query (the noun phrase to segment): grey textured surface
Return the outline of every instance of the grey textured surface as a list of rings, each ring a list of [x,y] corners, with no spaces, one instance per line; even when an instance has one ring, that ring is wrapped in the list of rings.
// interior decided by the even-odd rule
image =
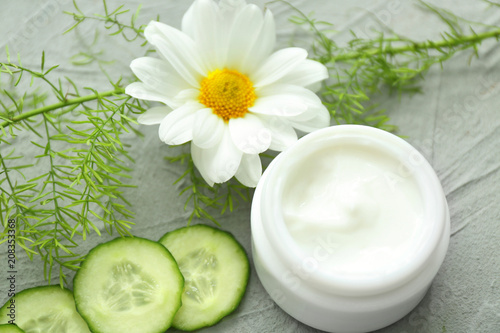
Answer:
[[[389,110],[393,123],[399,126],[400,132],[427,157],[442,182],[451,212],[452,235],[447,257],[429,292],[417,308],[400,321],[377,332],[384,333],[411,332],[500,333],[500,69],[498,65],[500,58],[498,43],[486,41],[480,49],[480,59],[467,66],[469,53],[460,55],[447,62],[442,71],[438,68],[431,70],[423,84],[423,94],[399,99],[395,96],[380,98],[380,103]],[[73,67],[68,58],[91,43],[98,21],[82,26],[77,34],[61,35],[72,23],[71,17],[62,14],[62,10],[72,10],[70,0],[3,0],[0,8],[0,50],[9,42],[12,53],[20,52],[25,66],[38,66],[42,50],[46,51],[47,65],[61,64],[51,77],[67,75],[84,85],[107,89],[107,80],[97,68]],[[137,160],[132,180],[139,188],[126,191],[126,197],[133,202],[136,215],[133,234],[155,240],[166,232],[185,225],[187,216],[183,209],[184,200],[177,196],[177,188],[171,185],[182,170],[176,166],[167,164],[162,157],[168,154],[168,148],[158,140],[156,127],[142,127],[145,139],[130,138],[132,156]],[[437,38],[445,26],[429,13],[417,9],[414,2],[390,1],[291,0],[306,13],[315,10],[317,17],[334,23],[339,43],[349,39],[349,30],[370,37],[377,20],[400,33],[419,40]],[[202,332],[315,332],[315,330],[296,321],[278,308],[270,299],[252,268],[247,294],[238,310],[219,324]],[[117,60],[110,72],[113,77],[130,73],[128,63],[143,52],[134,44],[124,43],[120,38],[102,37],[94,49],[105,49],[104,57]],[[192,1],[145,0],[139,21],[145,23],[159,13],[163,22],[179,28],[181,17]],[[500,25],[500,10],[488,10],[481,1],[447,0],[438,4],[472,20]],[[224,228],[232,232],[250,254],[249,204],[244,204],[235,212],[220,219]],[[19,254],[17,290],[44,284],[43,267],[38,257],[31,263],[24,254]],[[287,21],[291,11],[281,4],[273,4],[280,44],[284,46],[297,29]],[[87,13],[102,13],[102,5],[100,0],[79,1],[81,9]],[[1,261],[0,302],[7,300],[5,265]],[[94,235],[81,246],[83,252],[112,237],[106,235],[101,238]],[[109,0],[110,8],[125,2],[127,7],[135,9],[141,0]],[[29,138],[19,137],[15,142],[16,147],[30,153]],[[4,243],[0,250],[5,259],[6,248]]]

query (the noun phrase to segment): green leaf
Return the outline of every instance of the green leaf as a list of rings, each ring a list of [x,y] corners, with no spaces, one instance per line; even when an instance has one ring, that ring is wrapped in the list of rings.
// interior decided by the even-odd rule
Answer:
[[[42,73],[44,71],[45,59],[45,53],[46,52],[42,51],[41,65],[41,69]]]

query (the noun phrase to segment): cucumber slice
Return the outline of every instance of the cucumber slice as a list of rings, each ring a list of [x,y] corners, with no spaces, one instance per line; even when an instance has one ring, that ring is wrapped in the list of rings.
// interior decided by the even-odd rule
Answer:
[[[26,333],[37,333],[41,332],[62,333],[90,333],[88,326],[76,310],[73,295],[70,291],[59,286],[43,286],[27,289],[22,291],[17,294],[0,309],[0,324],[6,323],[10,320],[15,318],[15,323]],[[15,306],[15,310],[11,312],[13,303]],[[12,313],[15,317],[11,318]],[[10,302],[14,299],[14,303]]]
[[[133,238],[127,237],[117,239],[99,245],[91,250],[82,264],[74,279],[74,290],[76,306],[82,316],[87,322],[92,331],[96,333],[132,332],[137,333],[156,333],[163,332],[169,328],[173,318],[180,306],[184,280],[174,259],[167,249],[156,242],[137,237]]]
[[[172,254],[177,261],[185,280],[185,286],[182,298],[182,306],[174,318],[172,326],[180,330],[191,331],[204,327],[214,325],[237,308],[245,292],[249,276],[249,261],[243,248],[230,233],[204,225],[197,225],[178,229],[166,234],[159,240]]]
[[[11,324],[2,324],[4,325],[0,325],[0,333],[26,333],[17,326],[12,324]]]

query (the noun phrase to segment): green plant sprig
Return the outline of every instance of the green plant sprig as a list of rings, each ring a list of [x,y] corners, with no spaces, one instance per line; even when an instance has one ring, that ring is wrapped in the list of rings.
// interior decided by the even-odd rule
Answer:
[[[137,20],[139,16],[142,5],[138,6],[134,14],[130,18],[130,24],[124,24],[121,20],[124,15],[131,11],[128,9],[124,9],[124,5],[119,6],[113,10],[109,11],[106,0],[102,1],[104,10],[104,14],[85,15],[78,6],[76,0],[73,0],[73,4],[76,12],[65,11],[64,13],[72,16],[76,22],[68,29],[63,33],[68,33],[87,20],[95,20],[103,22],[105,29],[109,31],[109,35],[113,36],[120,35],[127,41],[130,42],[134,41],[138,39],[144,40],[144,30],[147,25],[138,25]],[[126,31],[130,31],[132,35],[130,38]],[[142,46],[146,45],[146,41],[140,45],[142,45]],[[160,20],[158,16],[156,20]]]
[[[390,120],[385,111],[372,102],[371,97],[380,93],[385,87],[400,94],[405,92],[414,93],[420,91],[419,81],[433,65],[441,65],[456,54],[471,48],[474,56],[478,56],[478,46],[484,41],[490,39],[498,40],[500,36],[500,28],[488,26],[491,30],[478,34],[470,25],[485,26],[484,24],[472,22],[458,17],[447,11],[420,1],[421,6],[434,14],[449,27],[449,31],[442,33],[443,40],[416,42],[392,31],[388,36],[379,31],[377,37],[372,39],[360,38],[352,31],[353,38],[344,46],[338,45],[330,35],[332,31],[332,24],[318,21],[302,12],[291,4],[283,0],[277,0],[293,9],[296,14],[290,19],[295,24],[307,27],[314,39],[311,48],[314,54],[313,58],[327,66],[331,79],[323,85],[321,93],[322,99],[337,124],[347,123],[368,125],[395,132],[396,126],[388,124]],[[464,33],[464,23],[469,25],[470,34]]]
[[[110,82],[112,90],[100,92],[90,88],[84,88],[89,94],[81,95],[77,86],[70,79],[53,81],[48,77],[57,66],[44,70],[45,58],[43,53],[39,72],[11,62],[7,48],[7,62],[0,63],[0,79],[8,78],[12,88],[3,90],[6,101],[1,103],[0,121],[0,201],[1,219],[4,229],[0,236],[0,244],[6,241],[8,219],[16,219],[16,242],[23,249],[31,260],[38,255],[44,262],[44,276],[50,283],[54,268],[58,268],[59,284],[65,284],[67,271],[76,269],[83,256],[78,249],[79,240],[85,240],[90,233],[101,234],[99,224],[109,233],[116,231],[121,235],[130,234],[132,214],[130,204],[123,195],[123,189],[135,186],[127,182],[133,161],[128,152],[128,147],[120,138],[130,132],[140,135],[135,126],[134,114],[145,111],[141,102],[125,95],[120,82]],[[31,164],[18,164],[20,160],[27,157],[15,153],[15,148],[5,151],[9,146],[14,147],[18,135],[23,137],[31,131],[37,137],[30,142],[39,152],[34,158],[35,162]],[[24,81],[31,86],[43,81],[50,89],[50,93],[41,95],[34,91],[27,91],[19,96],[15,93]],[[30,179],[26,177],[28,169],[37,175]],[[58,102],[44,106],[49,98]]]
[[[456,49],[457,51],[472,48],[477,52],[477,47],[483,40],[494,38],[498,40],[500,37],[500,29],[496,29],[494,30],[482,33],[463,36],[459,38],[455,36],[447,36],[450,37],[437,42],[429,41],[418,43],[405,40],[398,40],[406,44],[406,45],[394,47],[390,43],[384,47],[366,49],[361,52],[359,51],[353,51],[348,53],[336,55],[329,60],[333,62],[342,62],[350,60],[357,59],[364,57],[372,57],[382,55],[395,56],[399,54],[404,54],[410,52],[415,52],[419,53],[434,50],[444,53],[450,50]]]
[[[0,124],[0,128],[4,128],[11,124],[30,118],[34,116],[70,106],[74,105],[78,106],[86,102],[94,101],[108,97],[117,95],[124,94],[124,88],[115,88],[114,90],[106,91],[101,93],[97,93],[66,100],[53,104],[41,107],[25,112],[13,117],[9,118],[3,116],[0,119],[6,120]]]

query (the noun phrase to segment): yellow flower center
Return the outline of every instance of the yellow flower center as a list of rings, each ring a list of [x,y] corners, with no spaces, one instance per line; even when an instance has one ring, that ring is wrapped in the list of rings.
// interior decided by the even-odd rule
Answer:
[[[229,119],[242,117],[248,112],[248,108],[253,106],[256,97],[252,83],[249,78],[245,75],[233,70],[224,69],[210,72],[201,82],[199,101],[206,106],[212,109],[215,114],[227,122]]]

